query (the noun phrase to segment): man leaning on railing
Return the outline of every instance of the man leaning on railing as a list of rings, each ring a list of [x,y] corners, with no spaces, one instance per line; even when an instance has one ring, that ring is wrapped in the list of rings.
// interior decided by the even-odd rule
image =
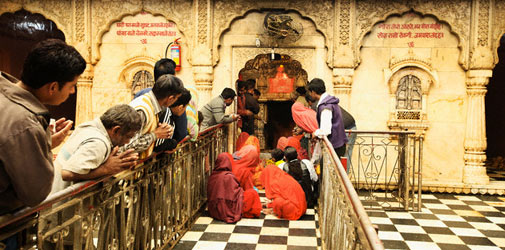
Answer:
[[[55,178],[52,193],[62,190],[71,185],[70,181],[74,182],[98,178],[103,176],[116,174],[135,165],[139,155],[130,149],[118,154],[119,147],[129,142],[132,137],[140,130],[142,124],[140,116],[133,108],[126,104],[122,104],[114,106],[106,111],[100,118],[79,125],[62,147],[55,161]]]

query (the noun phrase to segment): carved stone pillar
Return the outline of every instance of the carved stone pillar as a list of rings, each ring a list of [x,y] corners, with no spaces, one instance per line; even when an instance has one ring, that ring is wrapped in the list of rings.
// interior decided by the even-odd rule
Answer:
[[[77,83],[76,111],[76,118],[75,124],[78,125],[82,123],[93,119],[92,100],[93,71],[92,66],[88,64],[86,69],[79,79]]]
[[[193,73],[195,85],[197,90],[199,94],[199,106],[202,107],[211,100],[212,84],[214,76],[213,75],[213,67],[210,65],[193,65]]]
[[[340,104],[344,109],[349,109],[350,103],[350,96],[353,79],[354,72],[354,68],[333,68],[333,94],[340,99]]]
[[[492,70],[469,70],[467,73],[467,77],[466,81],[468,100],[466,130],[464,144],[464,157],[465,165],[463,173],[463,182],[467,184],[489,184],[489,178],[486,173],[485,163],[486,157],[485,151],[487,147],[486,137],[485,114],[485,104],[484,99],[487,91],[486,86],[492,74]]]

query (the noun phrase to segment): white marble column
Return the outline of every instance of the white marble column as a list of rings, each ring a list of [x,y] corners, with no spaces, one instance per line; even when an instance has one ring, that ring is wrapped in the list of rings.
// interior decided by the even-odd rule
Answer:
[[[93,119],[92,97],[93,73],[92,66],[88,64],[86,69],[84,73],[80,77],[77,83],[76,111],[76,118],[75,125],[78,125],[82,123]]]
[[[486,169],[484,165],[486,160],[486,156],[485,151],[487,147],[485,119],[485,104],[484,99],[487,91],[486,87],[492,74],[492,70],[468,70],[466,81],[468,98],[467,105],[467,117],[466,130],[464,144],[464,158],[465,164],[463,172],[463,182],[466,184],[489,184],[489,178],[486,173]]]
[[[340,99],[340,105],[347,110],[349,110],[350,102],[350,97],[353,79],[354,73],[354,68],[333,68],[333,94]]]

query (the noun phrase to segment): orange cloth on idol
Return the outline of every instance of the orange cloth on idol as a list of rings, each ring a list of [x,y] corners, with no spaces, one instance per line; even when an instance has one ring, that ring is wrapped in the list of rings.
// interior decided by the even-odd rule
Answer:
[[[249,137],[249,134],[246,132],[241,132],[236,142],[236,151],[240,150],[244,145],[244,144]]]
[[[316,117],[316,112],[313,110],[304,106],[303,104],[299,102],[295,102],[291,107],[293,120],[297,126],[301,128],[306,132],[312,133],[316,130],[318,129],[318,123]]]
[[[288,141],[288,138],[287,138],[283,136],[279,138],[277,143],[277,147],[276,148],[283,150],[284,150],[287,145]]]
[[[274,200],[268,206],[273,208],[274,213],[279,217],[291,220],[296,220],[306,213],[307,205],[304,191],[298,182],[290,175],[274,165],[269,165],[262,171],[261,180],[265,188],[266,197]]]
[[[249,218],[256,218],[260,216],[261,214],[262,207],[259,195],[258,194],[254,189],[250,189],[244,192],[243,207],[242,217]]]
[[[232,171],[240,183],[242,188],[246,191],[251,188],[253,188],[253,183],[252,178],[254,171],[257,166],[259,162],[259,155],[255,146],[249,145],[245,145],[239,151],[235,152],[236,157],[237,156],[241,158],[238,160],[233,160],[233,166]]]

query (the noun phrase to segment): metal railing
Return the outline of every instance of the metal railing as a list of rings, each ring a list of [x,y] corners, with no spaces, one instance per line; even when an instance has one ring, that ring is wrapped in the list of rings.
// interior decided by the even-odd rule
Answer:
[[[38,206],[21,211],[0,223],[0,240],[17,233],[22,242],[20,248],[25,249],[160,249],[172,248],[193,223],[196,214],[205,203],[207,195],[207,178],[210,174],[210,167],[219,153],[227,150],[228,142],[228,126],[219,125],[202,132],[196,142],[184,142],[171,154],[160,154],[152,156],[138,165],[132,170],[124,171],[113,177],[109,176],[96,181],[90,181],[76,184],[51,196]]]
[[[321,140],[322,145],[322,171],[318,213],[319,213],[320,230],[322,242],[322,249],[384,249],[384,248],[359,198],[346,173],[346,172],[328,139]]]
[[[355,131],[349,130],[348,133],[356,138],[352,151],[352,155],[347,159],[349,177],[355,188],[366,200],[364,204],[366,208],[413,210],[421,211],[422,157],[423,138],[410,131]]]

